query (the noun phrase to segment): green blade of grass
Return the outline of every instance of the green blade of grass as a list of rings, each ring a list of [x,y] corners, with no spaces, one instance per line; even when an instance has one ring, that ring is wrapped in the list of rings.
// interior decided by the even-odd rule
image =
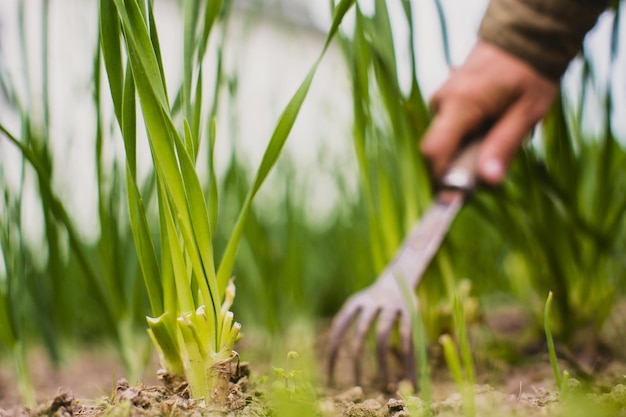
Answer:
[[[188,136],[193,144],[194,151],[192,155],[192,158],[195,164],[198,156],[198,151],[200,144],[200,140],[202,129],[202,110],[203,99],[202,101],[203,93],[202,91],[203,87],[203,76],[202,67],[200,66],[197,77],[195,94],[196,100],[193,107],[194,109],[193,114],[189,116],[192,117],[192,125],[188,127],[189,133],[186,133],[186,141]]]
[[[166,80],[163,65],[159,39],[155,20],[153,10],[153,0],[151,0],[145,3],[147,7],[147,20],[149,24],[149,37],[151,41],[153,48],[155,58],[158,66],[158,70],[160,75],[160,79],[162,82],[163,90],[165,97],[165,102],[169,103]]]
[[[196,41],[196,31],[198,18],[200,15],[200,8],[201,2],[197,0],[190,0],[182,3],[183,11],[184,26],[183,45],[183,83],[181,91],[182,107],[184,117],[191,117],[192,110],[192,89],[193,75]]]
[[[218,17],[220,12],[225,3],[224,0],[216,0],[207,3],[205,7],[204,21],[204,25],[202,35],[199,43],[197,60],[201,62],[201,58],[205,55],[211,30]],[[231,2],[230,0],[226,0],[226,8]]]
[[[126,74],[124,82],[122,105],[122,116],[118,120],[121,127],[124,140],[124,147],[126,154],[126,160],[131,174],[135,182],[137,182],[137,178],[136,131],[137,127],[136,112],[136,104],[135,93],[136,95],[135,85],[129,65],[126,69]]]
[[[462,360],[464,369],[465,379],[468,385],[473,388],[475,381],[475,373],[473,361],[466,324],[465,315],[463,309],[463,305],[458,295],[455,295],[453,303],[453,310],[456,334],[457,340],[459,341]]]
[[[166,227],[161,229],[163,233],[167,236],[168,242],[167,253],[171,254],[172,268],[172,274],[174,277],[175,287],[165,291],[172,295],[176,294],[181,311],[188,312],[195,310],[195,305],[191,291],[191,281],[188,276],[189,273],[184,260],[184,255],[179,242],[171,211],[167,202],[163,202],[160,206],[162,211]],[[166,311],[177,311],[178,309],[173,306],[167,306]],[[167,276],[162,279],[166,280]]]
[[[218,269],[217,276],[219,291],[223,293],[232,272],[238,247],[243,231],[246,219],[250,210],[252,201],[265,179],[276,162],[294,124],[303,102],[306,97],[318,67],[345,14],[353,4],[355,0],[341,0],[335,11],[331,28],[328,34],[322,51],[296,92],[283,111],[268,144],[257,172],[252,186],[245,200],[234,229],[226,248]]]
[[[470,348],[469,339],[466,327],[465,315],[463,309],[463,305],[458,295],[455,295],[453,303],[453,310],[456,335],[460,345],[460,349],[463,366],[464,384],[461,385],[464,396],[464,406],[465,414],[469,417],[475,417],[476,413],[475,406],[475,373],[473,360]]]
[[[414,293],[407,282],[407,280],[400,276],[396,276],[396,282],[400,288],[406,305],[410,315],[412,330],[412,340],[415,351],[416,359],[416,363],[419,368],[418,372],[420,393],[422,398],[426,405],[427,410],[432,402],[432,393],[433,387],[429,362],[428,359],[428,348],[424,326],[418,307]]]
[[[450,45],[448,33],[447,22],[445,14],[441,0],[434,0],[441,29],[441,36],[443,44],[443,48],[445,60],[448,68],[452,68],[453,65],[451,57],[450,49]]]
[[[216,125],[215,118],[211,117],[209,124],[209,128],[208,173],[209,176],[208,181],[208,185],[207,196],[209,212],[209,223],[211,230],[217,230],[217,219],[219,203],[219,199],[217,181],[214,163],[213,161],[216,137]]]
[[[550,322],[551,304],[552,306],[553,293],[549,292],[545,305],[544,314],[544,326],[547,344],[548,344],[549,358],[552,369],[555,382],[558,389],[562,390],[562,381],[560,371],[558,365],[556,353],[551,328]]]
[[[154,45],[144,18],[144,14],[135,0],[129,0],[126,4],[121,0],[113,0],[116,6],[119,19],[124,31],[125,37],[127,41],[127,48],[131,62],[135,62],[134,68],[135,82],[142,80],[144,86],[148,86],[154,95],[154,99],[162,109],[169,109],[166,90],[165,89],[165,83],[162,77],[161,66],[154,50]]]
[[[156,252],[152,238],[144,204],[134,179],[134,175],[130,171],[130,166],[127,165],[127,185],[128,201],[131,229],[133,234],[140,267],[142,271],[149,297],[152,314],[155,316],[162,316],[164,309],[163,290],[159,280],[161,276],[161,272],[158,263]]]
[[[459,354],[455,344],[449,334],[444,334],[439,337],[439,342],[443,348],[443,352],[448,369],[452,375],[457,387],[462,391],[465,384],[461,362]]]
[[[55,217],[66,228],[70,246],[92,287],[94,297],[97,303],[101,306],[105,320],[107,324],[107,329],[115,329],[116,325],[115,314],[112,310],[109,300],[102,282],[91,264],[74,225],[60,200],[53,192],[50,177],[47,173],[42,163],[34,152],[13,135],[0,122],[0,131],[12,143],[17,147],[22,155],[36,171],[42,196],[43,203]]]
[[[120,24],[115,5],[112,1],[99,1],[100,11],[100,35],[105,67],[109,82],[109,86],[113,100],[114,108],[117,120],[121,122],[123,113],[122,109],[123,105],[124,77],[124,70],[120,39]]]

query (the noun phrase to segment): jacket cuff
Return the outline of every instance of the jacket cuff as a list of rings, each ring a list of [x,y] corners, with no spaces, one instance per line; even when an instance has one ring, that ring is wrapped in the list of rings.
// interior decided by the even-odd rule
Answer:
[[[583,40],[586,34],[595,24],[599,15],[606,9],[608,1],[576,0],[491,0],[479,29],[479,37],[488,42],[495,45],[528,63],[543,75],[553,80],[559,80],[572,60],[581,49]]]

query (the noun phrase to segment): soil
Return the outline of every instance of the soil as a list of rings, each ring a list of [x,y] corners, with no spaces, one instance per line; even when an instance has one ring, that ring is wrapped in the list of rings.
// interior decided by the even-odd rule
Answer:
[[[116,359],[114,352],[88,351],[77,356],[69,366],[59,370],[51,366],[40,351],[31,354],[31,366],[34,372],[34,381],[41,399],[36,407],[26,409],[20,405],[15,382],[10,373],[0,369],[0,416],[155,416],[159,415],[178,416],[208,416],[253,417],[268,416],[271,412],[264,399],[264,390],[259,383],[260,378],[250,375],[247,366],[231,381],[227,404],[222,409],[210,408],[203,402],[190,399],[188,389],[184,381],[168,379],[166,375],[161,375],[160,380],[147,374],[143,384],[129,384],[123,377],[112,383],[117,375],[122,375],[122,369]],[[559,396],[554,387],[552,372],[548,361],[540,361],[537,365],[509,369],[498,375],[491,370],[478,378],[481,384],[474,387],[477,416],[531,416],[552,415],[559,403]],[[418,397],[410,395],[411,387],[408,382],[400,382],[390,394],[349,384],[345,372],[340,372],[346,377],[334,388],[326,388],[317,394],[317,415],[325,417],[409,417],[410,412],[425,407]],[[431,409],[436,417],[464,416],[462,396],[443,368],[433,374],[434,389]],[[615,364],[605,369],[604,375],[612,384],[606,395],[611,395],[626,399],[626,386],[613,383],[626,373],[623,365]],[[372,380],[364,386],[376,386]]]
[[[27,408],[21,406],[11,363],[0,363],[0,417],[17,416],[202,416],[257,417],[275,415],[269,402],[277,398],[296,403],[306,397],[308,413],[296,407],[278,415],[300,417],[404,417],[419,415],[425,406],[422,400],[413,394],[413,385],[403,380],[400,371],[392,379],[400,382],[386,387],[385,393],[378,390],[377,368],[371,361],[363,364],[363,384],[354,386],[353,364],[346,352],[340,353],[334,387],[321,383],[313,385],[305,380],[282,381],[272,370],[274,359],[259,353],[258,347],[268,345],[248,334],[239,349],[242,358],[251,360],[253,367],[242,364],[237,375],[232,375],[227,403],[220,409],[208,407],[204,402],[191,399],[186,383],[163,374],[155,375],[156,362],[148,365],[140,383],[125,380],[123,371],[115,352],[110,349],[81,350],[68,364],[58,369],[50,364],[42,350],[30,352],[29,361],[38,398],[37,407]],[[532,352],[524,352],[524,361],[513,365],[486,351],[473,351],[477,372],[475,391],[476,416],[532,416],[555,415],[561,405],[545,347],[541,347]],[[595,394],[588,394],[587,373],[570,361],[560,362],[560,368],[572,371],[568,392],[588,396],[592,402],[599,398],[615,407],[616,412],[604,415],[626,416],[626,384],[626,362],[603,358],[601,368],[587,368],[593,375]],[[463,398],[445,365],[440,352],[431,351],[433,392],[430,410],[436,417],[451,417],[467,415],[463,405]],[[325,345],[323,335],[317,342],[318,346]],[[311,402],[316,410],[311,413]],[[322,357],[315,362],[324,363]],[[374,359],[374,354],[364,356]],[[584,392],[578,386],[586,386]]]

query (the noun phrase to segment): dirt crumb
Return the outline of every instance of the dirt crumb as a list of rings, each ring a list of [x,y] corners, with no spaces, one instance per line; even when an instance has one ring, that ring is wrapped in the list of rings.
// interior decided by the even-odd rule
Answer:
[[[382,404],[376,399],[365,399],[362,403],[355,404],[349,405],[343,414],[347,417],[384,417],[386,414]]]
[[[353,386],[355,387],[350,388],[343,392],[335,396],[335,401],[342,403],[359,403],[363,401],[365,396],[362,387],[358,386]]]
[[[386,404],[387,408],[387,415],[390,417],[410,417],[410,413],[407,409],[404,401],[400,399],[395,399],[391,398]]]
[[[36,417],[41,416],[56,416],[60,417],[71,416],[73,415],[74,395],[67,389],[61,389],[58,395],[49,401],[34,408],[29,414]]]

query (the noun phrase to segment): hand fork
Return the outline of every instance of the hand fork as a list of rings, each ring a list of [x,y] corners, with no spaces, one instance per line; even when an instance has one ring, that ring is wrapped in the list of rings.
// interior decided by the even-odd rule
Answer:
[[[442,178],[434,203],[404,241],[395,258],[385,269],[374,284],[350,297],[333,320],[330,333],[328,371],[332,385],[334,377],[334,371],[341,343],[350,325],[356,323],[350,346],[354,364],[354,376],[356,384],[361,384],[361,363],[365,338],[377,318],[376,335],[376,345],[377,359],[383,386],[387,388],[388,376],[388,354],[391,331],[399,324],[400,347],[403,360],[407,368],[409,378],[416,387],[417,377],[410,315],[397,279],[403,279],[412,290],[416,289],[429,263],[436,253],[448,230],[466,198],[475,188],[477,180],[476,157],[480,141],[472,140],[461,151],[453,161]]]

